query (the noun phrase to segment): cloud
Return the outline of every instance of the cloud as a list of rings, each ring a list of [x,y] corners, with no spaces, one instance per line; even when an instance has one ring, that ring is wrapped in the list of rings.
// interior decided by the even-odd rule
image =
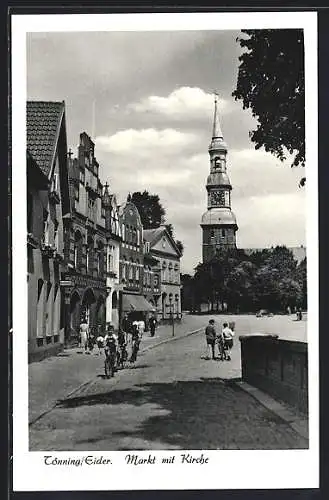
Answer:
[[[229,151],[227,165],[228,171],[234,191],[233,198],[240,198],[251,197],[255,195],[269,195],[275,193],[287,193],[297,191],[300,178],[305,174],[303,168],[291,168],[291,161],[289,158],[284,162],[280,162],[276,157],[262,149],[258,150],[251,148],[249,149],[237,150]]]
[[[128,105],[128,109],[141,113],[150,112],[162,114],[169,118],[173,119],[192,118],[196,119],[202,117],[208,119],[214,108],[214,99],[213,94],[205,92],[203,89],[196,87],[181,87],[172,91],[168,96],[164,97],[154,95],[144,98],[137,102]],[[232,108],[232,103],[223,99],[219,99],[219,107],[221,114],[228,113]]]
[[[236,200],[233,209],[237,217],[239,228],[237,234],[238,246],[243,248],[254,247],[267,247],[278,244],[284,244],[287,246],[298,246],[305,243],[305,221],[306,211],[305,192],[296,188],[296,192],[275,194],[263,196],[253,196],[248,198]]]
[[[152,128],[138,130],[134,129],[128,129],[117,132],[110,136],[100,136],[96,138],[96,144],[98,149],[108,152],[125,155],[127,152],[132,160],[135,156],[143,157],[152,155],[156,151],[162,155],[164,151],[170,155],[176,153],[186,147],[193,145],[197,140],[197,136],[189,132],[181,132],[177,130],[169,128],[160,130]]]

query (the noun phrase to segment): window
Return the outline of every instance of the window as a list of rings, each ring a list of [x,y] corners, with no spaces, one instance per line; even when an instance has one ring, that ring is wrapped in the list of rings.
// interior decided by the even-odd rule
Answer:
[[[79,186],[74,186],[74,197],[76,201],[79,201]]]
[[[89,269],[90,253],[90,252],[89,248],[87,248],[86,251],[86,268],[88,272]]]
[[[79,174],[79,179],[80,183],[84,184],[85,182],[85,171],[82,169],[80,169]]]
[[[45,245],[49,245],[49,223],[48,219],[44,221],[44,243]]]
[[[52,178],[51,185],[51,192],[58,192],[58,174],[56,173],[54,173]]]
[[[99,275],[101,271],[101,253],[100,249],[97,253],[97,274]]]
[[[104,218],[105,218],[105,208],[102,204],[101,211],[101,217]]]
[[[78,247],[77,242],[75,242],[74,249],[74,266],[77,270],[78,266]]]
[[[158,275],[154,275],[154,287],[158,287],[159,285],[159,279]]]
[[[126,279],[126,267],[125,262],[122,262],[122,279]]]
[[[133,262],[131,259],[129,269],[129,280],[133,280]]]
[[[93,199],[89,198],[88,203],[88,215],[89,219],[94,220],[95,214],[95,201]]]
[[[74,265],[76,269],[79,269],[81,265],[82,257],[82,237],[80,232],[76,231],[74,238]]]
[[[150,252],[150,244],[149,242],[145,242],[145,252],[148,253]]]
[[[122,238],[124,242],[125,240],[125,225],[126,224],[122,223]]]
[[[92,273],[93,271],[93,256],[94,258],[93,249],[93,241],[91,237],[88,238],[86,253],[86,263],[87,273]]]
[[[137,244],[139,247],[140,243],[140,232],[141,231],[137,230]]]
[[[140,273],[139,266],[139,262],[137,259],[136,272],[135,277],[136,281],[139,281]]]
[[[215,235],[215,234],[214,230],[211,230],[210,232],[210,236],[212,239]]]
[[[222,229],[221,232],[222,237],[224,238],[226,234],[225,229]]]
[[[56,249],[57,251],[58,249],[58,227],[59,225],[57,221],[55,221],[54,226],[54,245]]]

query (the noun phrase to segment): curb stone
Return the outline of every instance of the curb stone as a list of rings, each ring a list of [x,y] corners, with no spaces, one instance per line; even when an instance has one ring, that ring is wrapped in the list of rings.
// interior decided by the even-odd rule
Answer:
[[[74,389],[67,394],[64,395],[61,399],[57,399],[51,404],[50,404],[49,408],[45,410],[37,416],[32,419],[29,423],[29,427],[33,425],[42,418],[56,408],[56,407],[61,400],[67,399],[71,397],[85,387],[89,385],[94,381],[94,377],[89,380],[82,383]],[[143,353],[164,344],[187,337],[200,331],[204,328],[199,328],[199,329],[187,332],[181,335],[176,336],[168,338],[141,349],[140,352]]]
[[[199,329],[188,332],[181,335],[176,336],[168,338],[151,345],[146,347],[139,352],[147,352],[147,351],[157,347],[166,343],[178,340],[182,338],[184,338],[201,331],[203,330],[203,328],[199,328]]]
[[[281,403],[275,400],[270,396],[257,388],[243,381],[233,381],[237,386],[249,394],[257,400],[262,405],[280,418],[286,423],[300,436],[308,441],[309,440],[308,425],[308,418],[302,418],[291,411],[291,410]]]

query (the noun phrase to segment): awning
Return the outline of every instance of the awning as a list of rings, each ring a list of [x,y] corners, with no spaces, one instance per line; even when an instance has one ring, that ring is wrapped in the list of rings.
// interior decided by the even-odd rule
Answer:
[[[138,296],[138,302],[140,303],[141,311],[149,312],[153,312],[156,310],[154,306],[142,296]]]
[[[142,296],[138,295],[128,294],[123,294],[122,299],[122,307],[123,311],[128,312],[136,311],[141,312],[155,311],[155,307]]]

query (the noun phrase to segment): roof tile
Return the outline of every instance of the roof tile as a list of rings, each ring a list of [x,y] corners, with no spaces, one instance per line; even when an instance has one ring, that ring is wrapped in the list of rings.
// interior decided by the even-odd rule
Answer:
[[[64,102],[38,101],[27,101],[27,123],[26,127],[27,133],[27,149],[43,173],[48,176],[50,172],[53,155],[56,144],[56,140],[61,121],[62,116],[64,109]]]

